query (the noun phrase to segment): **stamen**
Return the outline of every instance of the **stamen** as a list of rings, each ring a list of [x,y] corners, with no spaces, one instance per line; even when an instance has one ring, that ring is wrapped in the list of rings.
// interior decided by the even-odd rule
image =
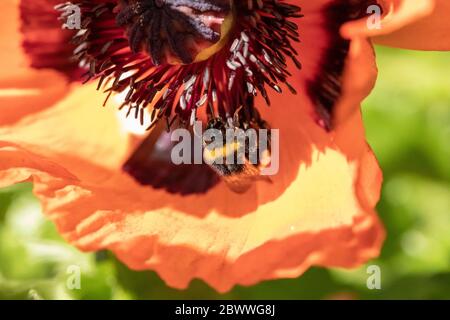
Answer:
[[[166,118],[166,123],[172,124],[176,118],[180,124],[189,125],[192,121],[193,114],[206,114],[206,118],[219,117],[225,119],[242,107],[247,110],[246,115],[253,114],[253,97],[260,93],[270,106],[267,85],[280,94],[283,90],[281,84],[295,94],[294,88],[288,83],[287,59],[291,59],[296,67],[301,68],[291,41],[299,41],[298,27],[290,20],[302,17],[299,7],[280,1],[264,0],[232,1],[228,0],[205,0],[201,1],[185,0],[123,0],[117,8],[110,2],[94,6],[90,1],[84,0],[82,4],[84,13],[84,25],[88,31],[74,40],[79,44],[88,44],[78,54],[78,59],[86,62],[90,65],[87,79],[99,78],[99,87],[110,93],[128,90],[124,104],[138,109],[151,107],[151,125],[148,129],[152,129],[159,119]],[[193,61],[195,51],[185,50],[190,36],[212,42],[220,40],[218,25],[206,23],[202,17],[206,14],[214,21],[229,14],[233,10],[235,24],[229,29],[226,44],[206,60]],[[174,65],[167,62],[174,57],[181,60],[184,65]],[[118,22],[115,27],[110,20]],[[247,122],[254,120],[248,117]]]

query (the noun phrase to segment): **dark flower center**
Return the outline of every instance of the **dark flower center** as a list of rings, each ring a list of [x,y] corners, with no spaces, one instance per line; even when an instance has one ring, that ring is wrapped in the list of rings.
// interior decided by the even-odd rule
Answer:
[[[205,192],[218,182],[215,172],[236,186],[237,191],[245,191],[250,182],[261,178],[258,166],[235,167],[211,166],[175,166],[167,159],[173,145],[164,144],[167,148],[159,149],[154,147],[166,139],[163,127],[169,132],[175,127],[191,127],[195,121],[201,120],[205,127],[216,124],[230,124],[238,129],[269,127],[269,123],[260,118],[254,97],[260,94],[270,106],[268,88],[282,94],[284,88],[295,94],[296,90],[289,82],[288,63],[301,68],[293,42],[301,41],[296,19],[302,17],[300,7],[281,0],[118,0],[79,0],[83,15],[82,30],[73,39],[78,46],[74,55],[86,69],[86,80],[99,79],[98,88],[110,94],[124,92],[124,101],[120,108],[128,108],[127,114],[143,122],[145,109],[150,113],[149,135],[125,164],[123,169],[143,184],[182,194]],[[344,22],[364,16],[368,4],[376,0],[334,0],[322,9],[323,26],[329,38],[316,74],[306,85],[304,89],[314,103],[318,125],[330,130],[332,109],[340,93],[340,80],[350,43],[340,37],[339,28]],[[233,121],[234,115],[239,115],[238,121]]]
[[[201,51],[217,43],[221,38],[222,25],[231,13],[231,6],[228,0],[208,0],[204,1],[184,0],[130,0],[121,2],[120,10],[116,18],[117,24],[126,28],[132,52],[146,51],[151,57],[154,64],[159,65],[163,63],[175,64],[179,63],[188,64],[194,62]]]
[[[127,113],[143,121],[144,110],[150,110],[149,136],[124,165],[124,169],[142,183],[156,187],[167,186],[160,175],[167,176],[166,182],[176,178],[180,186],[185,184],[179,179],[192,180],[189,170],[169,163],[163,166],[161,159],[167,159],[167,154],[171,152],[171,144],[162,150],[155,148],[156,142],[164,140],[160,119],[169,133],[175,127],[191,127],[197,119],[202,121],[205,128],[213,124],[227,124],[226,128],[237,129],[266,129],[269,125],[259,116],[254,97],[260,94],[270,106],[268,87],[281,94],[283,85],[293,93],[297,93],[289,83],[288,60],[301,69],[296,50],[290,42],[299,41],[298,25],[291,20],[302,17],[300,8],[283,1],[269,0],[249,0],[245,1],[225,0],[121,0],[118,5],[115,1],[105,0],[101,2],[81,0],[84,32],[80,32],[74,39],[79,46],[76,55],[79,60],[88,66],[87,79],[99,78],[99,87],[110,93],[126,92],[122,108],[129,108]],[[244,159],[244,165],[232,166],[212,165],[202,170],[208,178],[199,188],[165,188],[181,193],[201,192],[209,189],[217,180],[211,178],[216,171],[235,191],[242,192],[248,189],[252,181],[259,180],[261,161],[254,165]],[[266,144],[265,154],[270,153],[270,146]],[[245,150],[244,157],[248,156],[250,150]],[[195,177],[200,179],[200,174],[196,173]],[[211,157],[217,153],[213,149]]]
[[[76,53],[79,60],[89,65],[88,78],[100,78],[99,88],[103,87],[110,93],[127,91],[123,107],[129,107],[129,113],[141,118],[144,109],[150,108],[152,125],[147,128],[152,129],[158,120],[165,118],[169,128],[174,123],[188,125],[201,118],[205,124],[212,118],[218,117],[226,121],[240,109],[244,122],[251,123],[254,108],[253,97],[260,93],[270,105],[267,86],[281,94],[283,84],[292,92],[296,92],[288,82],[290,74],[287,70],[289,57],[300,68],[300,63],[296,57],[297,53],[290,42],[299,40],[298,27],[291,19],[301,17],[300,8],[282,1],[264,0],[232,1],[228,0],[168,0],[157,2],[153,0],[121,0],[118,6],[114,1],[98,4],[86,0],[81,3],[83,10],[83,25],[87,31],[76,36],[75,40],[81,49]],[[205,55],[205,51],[218,42],[223,43]],[[224,27],[228,20],[233,20],[232,26]]]

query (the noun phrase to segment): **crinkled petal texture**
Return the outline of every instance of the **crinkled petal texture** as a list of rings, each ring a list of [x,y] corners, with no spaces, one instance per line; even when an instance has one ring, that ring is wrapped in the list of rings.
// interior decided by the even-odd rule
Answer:
[[[357,36],[366,36],[373,37],[374,42],[380,44],[395,47],[420,50],[439,50],[446,51],[450,50],[450,1],[446,0],[383,0],[384,17],[381,21],[380,28],[367,29],[367,21],[360,21],[347,24],[343,29],[343,34],[349,38]]]
[[[263,280],[298,276],[311,266],[354,267],[378,255],[385,234],[374,209],[379,197],[382,178],[379,166],[365,140],[359,106],[360,101],[371,91],[376,75],[373,50],[368,41],[356,38],[351,44],[343,77],[342,94],[337,104],[338,119],[333,130],[328,132],[318,125],[311,115],[314,109],[312,100],[301,90],[299,95],[272,95],[273,107],[262,109],[263,118],[280,131],[280,173],[271,177],[271,182],[259,181],[243,195],[234,193],[221,183],[203,195],[181,196],[139,185],[120,169],[136,145],[112,106],[101,108],[104,96],[95,91],[95,84],[74,89],[62,100],[43,110],[36,111],[25,93],[13,101],[0,90],[0,101],[2,110],[6,101],[19,103],[21,111],[30,110],[30,114],[14,117],[16,111],[7,108],[0,120],[0,187],[24,181],[33,181],[35,193],[42,203],[45,214],[53,220],[66,240],[85,251],[110,249],[132,269],[153,269],[171,286],[184,289],[193,278],[200,278],[219,291],[227,291],[237,284],[251,285]],[[302,43],[298,47],[304,67],[302,71],[293,71],[294,86],[301,89],[316,77],[329,42],[320,10],[328,1],[302,2],[305,18],[301,20]],[[46,98],[50,87],[34,84],[34,102]]]

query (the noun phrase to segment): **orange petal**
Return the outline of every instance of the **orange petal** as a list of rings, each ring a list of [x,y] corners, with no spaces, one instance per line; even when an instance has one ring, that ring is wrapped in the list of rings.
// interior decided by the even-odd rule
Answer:
[[[288,96],[278,101],[284,108],[284,112],[277,112],[276,107],[272,108],[274,127],[281,127],[281,173],[274,177],[272,186],[261,182],[244,195],[235,194],[222,184],[203,196],[181,197],[137,185],[132,179],[116,170],[120,162],[113,161],[126,154],[121,148],[127,145],[126,135],[120,133],[120,126],[108,112],[99,108],[94,98],[93,104],[84,103],[80,96],[92,99],[85,88],[54,108],[27,118],[15,125],[0,131],[0,140],[4,140],[0,153],[0,180],[3,185],[31,179],[34,183],[34,189],[44,206],[44,212],[54,221],[65,238],[83,250],[112,249],[122,261],[135,269],[155,269],[170,286],[185,288],[193,277],[203,279],[218,290],[226,291],[236,284],[250,285],[265,279],[298,276],[312,265],[354,267],[378,255],[384,233],[373,209],[378,198],[381,178],[376,160],[364,141],[360,115],[356,113],[345,125],[350,134],[343,137],[339,131],[334,138],[318,127],[298,104],[309,103],[304,97],[295,100]]]
[[[45,214],[54,221],[63,236],[82,250],[110,249],[132,269],[154,269],[171,286],[184,289],[194,277],[202,279],[219,291],[227,291],[236,284],[251,285],[262,280],[298,276],[311,266],[354,267],[378,255],[385,234],[374,209],[379,196],[382,177],[373,154],[365,141],[359,104],[373,85],[375,75],[372,48],[366,40],[355,40],[348,58],[341,98],[337,106],[339,116],[335,131],[327,132],[310,116],[315,107],[304,91],[297,96],[287,94],[270,96],[275,106],[261,110],[264,119],[269,119],[272,128],[280,129],[280,172],[271,178],[272,184],[260,180],[245,194],[236,194],[221,183],[203,195],[179,196],[139,185],[119,169],[131,151],[132,141],[111,108],[100,108],[104,97],[91,85],[75,90],[64,100],[50,108],[21,119],[13,124],[0,126],[0,186],[27,180],[33,181],[35,193],[42,202]],[[302,88],[319,66],[324,43],[319,41],[321,23],[306,19],[301,44],[305,49],[304,73],[295,72],[293,77]],[[361,60],[369,63],[360,66]],[[311,5],[307,9],[318,8]]]
[[[81,77],[81,72],[71,58],[71,54],[74,48],[70,42],[73,32],[61,29],[60,23],[57,19],[57,12],[49,14],[53,9],[53,6],[60,2],[56,0],[2,0],[0,4],[0,9],[2,13],[2,18],[0,21],[0,36],[1,40],[0,47],[0,79],[6,79],[10,77],[16,77],[19,73],[23,78],[28,71],[32,72],[31,67],[38,69],[48,68],[60,71],[74,79]]]
[[[58,73],[50,70],[44,70],[40,71],[29,69],[18,69],[11,70],[11,74],[6,78],[0,78],[0,110],[1,114],[0,121],[0,125],[10,124],[18,120],[27,115],[34,113],[52,105],[66,94],[69,88],[65,77]]]
[[[450,36],[448,32],[450,28],[450,2],[446,0],[383,0],[384,15],[379,29],[368,29],[366,19],[356,22],[349,23],[342,28],[343,35],[349,38],[357,36],[366,36],[373,37],[374,42],[380,44],[395,47],[422,50],[450,50]]]
[[[2,12],[2,19],[0,19],[0,34],[2,40],[0,44],[0,68],[1,72],[0,77],[0,125],[6,125],[17,121],[24,116],[37,112],[53,104],[67,93],[68,87],[67,80],[61,75],[55,72],[48,70],[37,71],[28,67],[30,61],[23,51],[22,46],[23,37],[20,32],[20,19],[19,0],[3,0],[0,4],[0,12]]]
[[[22,37],[19,30],[20,26],[19,0],[2,0],[0,3],[0,12],[2,13],[2,17],[0,20],[0,69],[1,71],[0,78],[5,78],[16,73],[17,68],[23,68],[27,66],[29,62],[28,58],[25,55],[21,47]]]

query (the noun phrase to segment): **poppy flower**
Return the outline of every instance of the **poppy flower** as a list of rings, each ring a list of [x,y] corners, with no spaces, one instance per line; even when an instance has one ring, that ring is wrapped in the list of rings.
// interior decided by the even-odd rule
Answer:
[[[54,0],[4,0],[0,6],[5,17],[1,22],[0,79],[0,187],[30,180],[46,214],[66,240],[84,251],[108,249],[133,270],[155,270],[168,285],[184,289],[193,278],[200,278],[220,292],[228,291],[235,285],[251,285],[263,280],[296,277],[312,266],[354,268],[379,255],[385,232],[374,209],[379,198],[382,179],[380,168],[366,141],[359,107],[374,85],[377,72],[370,37],[384,44],[423,49],[449,50],[448,21],[444,18],[450,6],[444,1],[295,0],[203,1],[181,0],[77,0],[82,18],[80,31],[61,30],[57,12],[68,8]],[[267,179],[260,177],[261,163],[250,167],[251,174],[244,175],[231,171],[221,172],[208,165],[174,165],[168,156],[171,146],[164,131],[189,126],[197,119],[208,125],[234,126],[240,128],[279,128],[279,172]],[[380,5],[383,12],[380,29],[367,29],[367,8]]]

